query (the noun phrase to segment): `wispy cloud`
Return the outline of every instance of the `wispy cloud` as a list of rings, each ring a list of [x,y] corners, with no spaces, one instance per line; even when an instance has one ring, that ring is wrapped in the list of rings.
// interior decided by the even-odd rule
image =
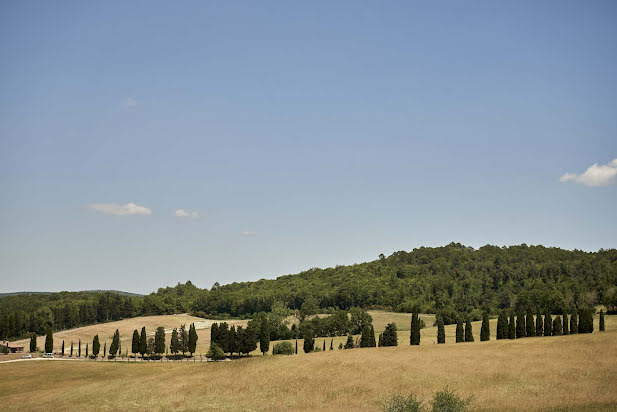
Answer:
[[[125,105],[129,107],[133,107],[137,106],[137,102],[134,98],[128,97],[127,97],[125,101]]]
[[[257,234],[257,232],[253,231],[246,231],[241,233],[243,234],[241,235],[246,236],[256,236]]]
[[[177,209],[174,214],[175,214],[176,217],[188,217],[196,219],[200,217],[198,212],[194,211],[187,211],[183,209]]]
[[[566,173],[559,178],[560,182],[573,181],[588,186],[605,186],[617,181],[617,158],[605,165],[599,165],[595,163],[589,167],[586,171],[580,174]]]
[[[152,210],[146,207],[137,205],[134,203],[128,203],[124,205],[113,203],[99,203],[95,204],[89,204],[88,207],[100,213],[105,214],[118,216],[139,215],[152,215]]]

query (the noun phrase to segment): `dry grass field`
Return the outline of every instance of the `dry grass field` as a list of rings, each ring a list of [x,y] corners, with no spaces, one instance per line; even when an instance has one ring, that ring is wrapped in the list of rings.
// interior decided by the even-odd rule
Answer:
[[[37,360],[0,364],[0,372],[5,379],[0,388],[0,399],[4,410],[183,410],[379,410],[379,403],[387,393],[413,393],[425,398],[448,385],[464,396],[474,396],[475,410],[578,410],[617,411],[617,318],[611,315],[607,320],[607,331],[602,333],[593,334],[456,344],[435,345],[424,341],[420,347],[411,347],[404,341],[400,347],[345,350],[294,356],[256,356],[231,362],[209,363],[129,363]],[[429,328],[422,331],[429,337]]]

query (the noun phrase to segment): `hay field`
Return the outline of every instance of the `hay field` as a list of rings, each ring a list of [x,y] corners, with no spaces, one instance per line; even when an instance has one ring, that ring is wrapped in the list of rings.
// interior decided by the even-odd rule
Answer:
[[[110,363],[78,361],[29,361],[0,364],[0,373],[7,378],[0,387],[0,400],[5,410],[53,411],[60,410],[336,410],[375,411],[384,395],[392,392],[411,393],[427,398],[447,385],[465,396],[475,395],[475,410],[533,410],[577,410],[612,411],[617,409],[617,319],[611,315],[607,320],[607,331],[603,333],[457,344],[408,346],[346,350],[295,356],[256,356],[231,362],[209,363]]]

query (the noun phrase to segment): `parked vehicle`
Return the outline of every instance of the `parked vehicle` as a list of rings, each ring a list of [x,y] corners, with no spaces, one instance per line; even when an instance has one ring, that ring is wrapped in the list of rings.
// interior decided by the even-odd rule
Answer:
[[[30,354],[25,354],[20,358],[25,359],[31,359],[32,357],[32,355]]]
[[[43,353],[42,357],[45,358],[53,358],[53,353]]]

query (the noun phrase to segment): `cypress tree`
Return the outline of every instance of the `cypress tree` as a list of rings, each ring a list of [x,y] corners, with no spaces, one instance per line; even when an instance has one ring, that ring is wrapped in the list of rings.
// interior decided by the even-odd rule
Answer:
[[[348,335],[346,343],[344,346],[344,349],[352,349],[354,348],[354,344],[352,335]]]
[[[143,360],[145,354],[147,353],[147,337],[145,327],[142,327],[142,328],[139,341],[139,352],[141,355]]]
[[[305,353],[309,353],[313,351],[314,345],[313,332],[311,328],[306,328],[304,332],[304,340],[303,349]]]
[[[365,324],[361,332],[360,346],[361,348],[370,347],[370,328],[368,324]]]
[[[78,345],[78,357],[81,357],[81,341],[79,338]]]
[[[579,322],[578,327],[578,333],[592,333],[594,328],[593,325],[593,315],[592,311],[588,309],[585,309],[580,311],[578,322]]]
[[[298,352],[298,341],[296,337],[295,344],[295,353],[297,356]]]
[[[472,326],[471,322],[469,318],[467,318],[465,326],[465,330],[464,334],[465,336],[465,342],[474,342],[474,339],[472,331]]]
[[[233,354],[236,350],[236,332],[235,325],[231,325],[233,326],[229,329],[228,336],[228,341],[227,339],[228,345],[228,349],[230,353],[231,357],[233,357]],[[266,349],[267,353],[268,349]]]
[[[395,323],[389,323],[386,327],[382,335],[381,342],[380,346],[398,346],[398,339],[397,328]]]
[[[51,328],[49,328],[46,335],[45,346],[45,352],[48,353],[53,353],[53,334]]]
[[[578,323],[577,314],[576,310],[574,311],[573,311],[570,317],[570,334],[577,334],[578,332]]]
[[[517,316],[516,323],[516,338],[522,338],[526,336],[526,330],[525,319],[523,315],[519,313]]]
[[[543,336],[544,331],[543,330],[543,319],[541,314],[539,310],[537,311],[536,320],[536,331],[535,335],[539,337],[542,336]]]
[[[601,309],[599,316],[599,330],[600,332],[605,331],[605,322],[603,309]]]
[[[556,316],[553,322],[552,335],[554,336],[558,336],[562,335],[562,322],[560,317],[558,316]]]
[[[526,335],[527,337],[531,337],[535,336],[535,328],[533,314],[530,309],[528,310],[526,318]]]
[[[566,312],[564,309],[562,316],[563,335],[567,335],[569,334],[568,317]]]
[[[437,336],[437,343],[440,344],[444,344],[445,342],[445,330],[443,318],[442,316],[439,316],[437,322],[438,331]]]
[[[260,350],[264,356],[269,350],[270,340],[270,333],[269,324],[266,317],[263,317],[261,322],[260,329]],[[311,351],[314,344],[311,337]],[[305,343],[306,344],[306,340]]]
[[[551,336],[552,334],[552,318],[550,314],[550,313],[547,312],[544,319],[544,336]]]
[[[155,353],[160,354],[164,353],[166,349],[165,340],[165,330],[163,326],[158,326],[155,332]]]
[[[462,323],[460,319],[457,321],[456,330],[456,343],[464,342],[464,331]]]
[[[333,339],[332,337],[330,347],[330,351],[333,351]],[[374,342],[374,339],[373,340]]]
[[[410,344],[413,345],[419,345],[420,343],[420,326],[419,317],[417,312],[413,312],[412,315],[410,330]]]
[[[496,339],[500,340],[502,339],[506,339],[507,337],[507,318],[504,311],[501,311],[498,317],[496,336]]]
[[[119,337],[119,333],[118,329],[117,329],[114,334],[112,339],[112,343],[111,343],[109,352],[111,357],[115,357],[118,352],[119,348],[119,341],[120,341]]]
[[[171,351],[173,355],[177,354],[180,348],[177,328],[173,328],[170,343],[170,351]],[[221,349],[217,342],[213,341],[211,343],[217,344],[217,346]]]
[[[516,332],[515,317],[513,311],[510,315],[508,327],[508,339],[515,339],[516,337]]]
[[[194,323],[192,323],[189,332],[189,339],[188,344],[189,348],[188,348],[191,355],[192,356],[196,351],[196,346],[198,339],[198,337]],[[163,328],[163,332],[164,334],[164,330]]]
[[[61,356],[64,356],[65,350],[65,344],[64,340],[62,341]]]
[[[383,333],[380,333],[378,339],[378,345],[379,347],[383,347],[384,346],[383,343]]]
[[[211,328],[211,340],[210,338],[211,343],[216,343],[218,338],[218,323],[214,323]]]
[[[106,342],[104,342],[104,349],[103,358],[106,357]]]
[[[37,347],[36,344],[37,335],[35,333],[31,333],[30,344],[30,351],[31,353],[36,352]]]
[[[92,353],[95,357],[98,356],[100,349],[100,344],[98,335],[95,335],[93,339],[93,342]],[[87,348],[86,350],[86,357],[87,355]]]
[[[369,347],[376,347],[375,334],[373,325],[371,325],[370,330],[370,338]],[[332,349],[332,345],[331,343],[331,347]]]
[[[484,312],[483,317],[481,328],[480,339],[482,341],[489,341],[490,339],[490,331],[489,318],[488,313]]]
[[[139,353],[139,340],[140,338],[137,329],[135,329],[133,333],[132,340],[131,352],[135,355],[135,354]]]
[[[69,356],[72,357],[73,355],[73,349],[74,349],[73,345],[73,341],[71,341],[70,354]]]
[[[325,353],[326,349],[326,343],[324,338],[323,343],[322,351],[324,351]]]
[[[88,358],[88,353],[89,345],[87,342],[85,350],[85,357]]]

